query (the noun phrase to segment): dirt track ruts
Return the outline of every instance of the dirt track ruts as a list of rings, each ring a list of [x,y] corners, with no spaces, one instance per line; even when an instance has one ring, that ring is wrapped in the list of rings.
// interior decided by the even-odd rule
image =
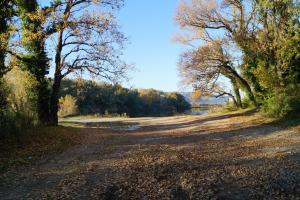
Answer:
[[[14,171],[0,175],[0,199],[123,199],[300,199],[300,132],[288,130],[266,123],[260,119],[259,115],[249,112],[235,114],[200,116],[182,116],[158,118],[116,119],[77,119],[74,123],[86,125],[86,127],[79,126],[80,131],[87,136],[81,144],[70,148],[60,154],[51,155],[28,166],[21,167]],[[139,126],[137,130],[123,130],[121,127]],[[120,129],[111,129],[110,126],[120,126]]]

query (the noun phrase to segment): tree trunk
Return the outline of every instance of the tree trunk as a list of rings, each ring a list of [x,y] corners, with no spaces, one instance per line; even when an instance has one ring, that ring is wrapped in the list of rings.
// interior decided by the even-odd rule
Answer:
[[[22,40],[22,44],[26,51],[27,51],[26,55],[17,56],[17,58],[21,60],[25,66],[26,70],[27,70],[34,76],[38,83],[38,85],[34,88],[37,96],[37,103],[36,101],[37,108],[37,112],[40,124],[46,125],[50,123],[50,113],[49,108],[50,92],[48,88],[48,84],[46,78],[49,69],[48,60],[47,54],[45,50],[45,44],[46,36],[42,35],[29,40]],[[35,19],[31,19],[27,14],[35,14],[39,7],[37,0],[20,0],[15,3],[19,11],[17,14],[21,20],[22,27],[22,31],[28,33],[21,37],[28,37],[28,35],[36,35],[38,32],[43,30],[43,24],[42,20]]]
[[[61,82],[61,81],[63,77],[61,74],[61,59],[62,45],[63,35],[63,31],[60,31],[58,34],[58,41],[56,50],[55,61],[55,73],[54,80],[52,88],[52,92],[50,102],[50,112],[51,124],[54,125],[58,125],[58,117],[57,112],[58,114],[59,93]]]
[[[235,97],[233,96],[229,96],[232,98],[234,104],[238,109],[239,107]]]
[[[37,103],[37,107],[39,122],[44,125],[46,125],[50,123],[50,112],[49,107],[50,93],[48,89],[48,84],[44,77],[43,76],[42,80],[39,80],[39,85],[37,88],[38,96]]]
[[[239,88],[235,80],[231,79],[233,80],[231,80],[233,88],[235,95],[237,108],[243,108],[242,104],[241,97],[240,93]]]
[[[257,106],[258,108],[258,105],[256,101],[255,97],[250,86],[247,81],[240,76],[236,71],[229,66],[224,66],[224,68],[227,74],[236,80],[236,81],[245,91],[250,101],[252,101],[256,108]]]
[[[62,78],[61,76],[56,74],[54,78],[54,80],[52,88],[52,92],[50,102],[50,117],[51,125],[58,125],[58,114],[57,116],[58,110],[59,96],[59,92]]]
[[[237,78],[237,80],[241,86],[245,89],[247,95],[250,101],[252,101],[255,107],[258,107],[258,104],[252,91],[250,86],[247,81],[238,75]]]

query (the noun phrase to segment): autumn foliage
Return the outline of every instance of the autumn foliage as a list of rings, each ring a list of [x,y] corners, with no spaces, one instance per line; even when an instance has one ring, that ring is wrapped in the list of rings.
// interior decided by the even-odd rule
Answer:
[[[243,107],[240,98],[251,100],[254,106],[273,116],[283,116],[299,111],[299,106],[300,61],[298,44],[300,40],[299,35],[300,27],[299,14],[300,8],[298,3],[292,0],[282,1],[276,1],[262,0],[256,1],[224,0],[220,1],[212,0],[193,0],[189,1],[183,1],[179,4],[176,16],[176,21],[183,30],[183,34],[176,37],[178,41],[191,46],[181,55],[179,66],[184,82],[191,85],[203,95],[218,96],[231,96],[237,107]]]

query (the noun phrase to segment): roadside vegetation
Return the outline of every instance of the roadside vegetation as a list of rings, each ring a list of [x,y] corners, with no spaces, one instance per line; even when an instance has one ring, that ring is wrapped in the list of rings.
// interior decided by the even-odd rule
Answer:
[[[130,66],[121,60],[122,50],[127,39],[120,31],[115,17],[116,13],[123,4],[123,0],[111,1],[83,1],[57,0],[44,2],[42,7],[37,0],[24,1],[20,0],[2,0],[0,4],[1,9],[0,18],[0,118],[1,137],[5,133],[15,133],[17,129],[21,129],[31,125],[54,126],[58,125],[59,93],[63,79],[67,76],[72,76],[79,73],[89,75],[106,80],[114,81],[123,79]],[[48,74],[51,66],[54,70],[53,74]],[[13,72],[21,72],[15,77]],[[97,13],[87,12],[96,9]]]
[[[284,117],[288,115],[298,113],[300,108],[299,96],[300,92],[299,86],[300,80],[300,53],[298,44],[300,40],[299,2],[290,0],[286,1],[273,1],[265,0],[253,1],[225,0],[220,1],[192,0],[190,1],[183,1],[179,4],[176,16],[176,21],[183,31],[175,39],[189,47],[181,56],[179,66],[184,83],[191,85],[200,96],[228,96],[237,108],[244,108],[248,106],[253,106],[259,108],[261,112],[266,113],[274,117]]]

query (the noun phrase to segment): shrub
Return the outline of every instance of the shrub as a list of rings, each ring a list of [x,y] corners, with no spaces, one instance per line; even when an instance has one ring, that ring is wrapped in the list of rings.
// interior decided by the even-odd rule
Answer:
[[[64,96],[66,97],[61,97],[59,100],[59,110],[58,115],[61,117],[73,116],[77,114],[78,114],[78,108],[76,103],[76,99],[73,96],[69,95]]]
[[[6,76],[6,80],[9,87],[8,102],[10,111],[14,113],[15,115],[17,126],[22,127],[30,127],[35,125],[38,123],[37,108],[36,109],[37,95],[35,89],[38,83],[31,73],[26,71],[22,71],[19,67],[14,67]]]
[[[289,115],[297,114],[300,110],[300,95],[296,92],[299,91],[298,86],[293,86],[291,85],[286,88],[281,90],[276,91],[275,95],[273,95],[269,97],[263,102],[262,109],[264,112],[271,116],[281,118],[286,116]]]
[[[32,127],[38,123],[36,107],[37,96],[34,89],[37,84],[37,82],[33,76],[29,72],[23,71],[18,67],[13,67],[11,71],[7,73],[1,81],[0,86],[1,95],[0,100],[0,127],[1,137],[5,137],[12,134],[17,134],[24,128]]]

